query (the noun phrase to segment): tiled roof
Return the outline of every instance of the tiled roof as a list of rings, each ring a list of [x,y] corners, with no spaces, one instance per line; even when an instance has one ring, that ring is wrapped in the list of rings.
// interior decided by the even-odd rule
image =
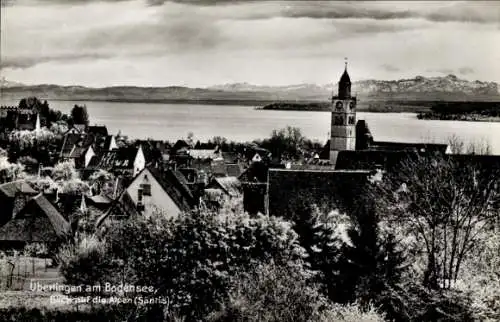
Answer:
[[[69,235],[71,231],[71,227],[70,225],[53,205],[41,194],[40,194],[33,198],[33,201],[36,203],[38,207],[49,219],[56,233],[60,237],[64,237]]]
[[[229,163],[234,164],[232,163],[237,163],[238,159],[238,154],[233,152],[222,152],[222,158],[223,158],[225,163]]]
[[[175,151],[176,151],[183,148],[191,148],[191,146],[184,140],[178,140],[174,145],[172,149]]]
[[[109,151],[113,137],[112,135],[107,135],[105,136],[100,136],[96,138],[94,146],[96,151],[99,152]]]
[[[337,158],[335,169],[339,170],[352,169],[374,169],[380,167],[382,167],[388,170],[398,167],[404,159],[416,155],[416,152],[410,151],[387,151],[365,150],[359,151],[340,151]]]
[[[368,177],[371,172],[358,170],[353,171],[309,170],[269,169],[268,194],[269,215],[282,216],[291,219],[296,219],[294,216],[314,204],[320,207],[326,206],[328,210],[339,209],[341,210],[352,209],[357,196],[361,194]]]
[[[445,153],[447,149],[448,145],[446,144],[424,143],[415,143],[393,142],[374,142],[370,145],[369,150],[377,150],[400,151],[406,151],[411,150],[409,151],[428,152],[438,152]]]
[[[79,158],[85,155],[85,154],[90,147],[91,146],[81,146],[83,147],[77,146],[75,145],[71,152],[69,156],[71,158]]]
[[[55,241],[56,239],[68,237],[71,233],[71,226],[51,203],[41,194],[30,200],[16,217],[12,219],[0,228],[0,240],[7,241],[17,241],[46,242]]]
[[[77,153],[73,154],[73,150],[76,149],[80,150],[84,148],[87,148],[92,145],[94,141],[94,137],[90,135],[85,134],[71,133],[67,133],[64,137],[63,145],[61,150],[60,157],[63,158],[70,158],[79,156],[81,154]]]
[[[111,206],[102,216],[97,219],[96,223],[96,227],[100,226],[107,220],[120,220],[140,216],[140,214],[137,209],[132,199],[126,190],[124,190],[118,199],[114,201]]]
[[[191,157],[195,159],[209,159],[214,160],[222,157],[221,156],[220,153],[215,153],[217,152],[213,149],[204,150],[200,149],[192,149],[188,151],[188,152]]]
[[[227,176],[227,168],[224,162],[222,161],[213,161],[211,165],[211,171],[214,176],[223,176],[221,177]]]
[[[271,166],[263,162],[254,162],[237,178],[243,183],[263,183],[267,182],[267,176],[269,168],[285,168],[285,165],[273,165]]]
[[[138,148],[134,147],[123,147],[115,150],[109,151],[104,152],[94,156],[89,163],[88,168],[100,169],[104,169],[108,170],[113,169],[132,169],[137,154]]]
[[[0,184],[0,192],[4,194],[6,197],[13,198],[15,197],[17,193],[36,195],[37,193],[29,184],[22,180],[17,180],[19,181],[14,181],[2,184]]]
[[[222,189],[212,188],[208,188],[204,190],[205,194],[204,193],[205,198],[211,201],[216,201],[220,200],[223,196],[224,195],[224,191]]]
[[[147,169],[155,178],[159,183],[165,192],[169,195],[179,208],[183,211],[190,211],[197,203],[196,199],[189,188],[188,183],[183,175],[178,171],[170,169],[163,171],[154,168],[148,167]]]
[[[177,171],[181,173],[188,183],[192,183],[196,181],[197,173],[197,169],[189,168],[179,168]]]
[[[236,197],[240,195],[241,195],[241,183],[238,179],[237,177],[221,177],[217,178],[214,178],[213,181],[214,186],[217,187],[221,188],[227,194],[232,197]],[[209,185],[210,188],[213,185]]]
[[[227,176],[232,177],[239,177],[243,171],[241,166],[238,164],[226,164]]]

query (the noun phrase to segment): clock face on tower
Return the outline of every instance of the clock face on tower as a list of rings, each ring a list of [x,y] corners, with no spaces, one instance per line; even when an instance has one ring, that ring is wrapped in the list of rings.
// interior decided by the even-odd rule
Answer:
[[[341,110],[343,107],[343,106],[342,102],[338,101],[336,104],[336,108],[337,110]]]
[[[355,102],[351,102],[349,106],[351,110],[355,108],[356,106]]]

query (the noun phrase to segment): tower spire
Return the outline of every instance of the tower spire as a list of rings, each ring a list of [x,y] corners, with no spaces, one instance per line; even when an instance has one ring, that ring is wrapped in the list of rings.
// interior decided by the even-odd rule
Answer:
[[[345,71],[347,71],[348,59],[347,57],[344,58],[345,64]]]

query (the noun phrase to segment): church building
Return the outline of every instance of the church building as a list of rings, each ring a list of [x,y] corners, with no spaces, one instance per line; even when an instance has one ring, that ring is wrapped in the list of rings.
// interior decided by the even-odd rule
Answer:
[[[342,75],[338,84],[338,95],[331,98],[332,107],[331,120],[331,128],[330,149],[329,158],[331,163],[335,166],[339,151],[355,150],[356,146],[356,97],[351,96],[351,83],[349,75],[347,71],[347,61],[346,63],[344,72]]]

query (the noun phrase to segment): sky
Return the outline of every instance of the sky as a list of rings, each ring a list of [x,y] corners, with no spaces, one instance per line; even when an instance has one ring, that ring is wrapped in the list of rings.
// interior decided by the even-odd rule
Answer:
[[[1,21],[0,76],[8,80],[30,84],[79,85],[97,87],[120,85],[143,86],[166,86],[175,85],[197,87],[240,82],[262,85],[285,85],[305,83],[326,84],[337,81],[344,68],[344,59],[348,58],[349,72],[353,81],[365,79],[396,79],[453,74],[463,79],[500,82],[500,1],[402,1],[329,1],[325,2],[303,1],[185,0],[2,0]]]

